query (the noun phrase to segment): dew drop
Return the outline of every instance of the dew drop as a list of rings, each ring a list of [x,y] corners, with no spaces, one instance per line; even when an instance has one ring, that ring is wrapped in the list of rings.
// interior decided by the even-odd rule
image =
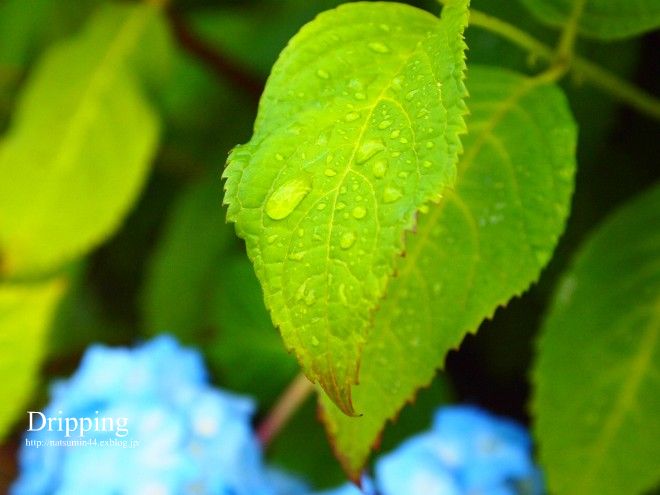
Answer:
[[[289,216],[307,195],[310,191],[312,186],[311,180],[307,177],[299,177],[285,183],[272,193],[266,203],[265,208],[267,215],[274,220],[281,220]]]
[[[322,69],[318,69],[316,74],[317,74],[318,77],[322,79],[328,79],[330,76],[328,72]]]
[[[430,168],[432,166],[432,162],[426,160],[421,164],[426,168]]]
[[[360,117],[359,113],[355,112],[351,112],[347,114],[346,113],[345,120],[347,122],[351,122],[356,120]]]
[[[384,191],[383,197],[383,201],[386,203],[392,203],[398,200],[402,197],[402,195],[401,191],[395,188],[389,187],[387,187]]]
[[[339,297],[341,301],[344,305],[348,305],[348,302],[345,290],[346,290],[345,283],[344,285],[343,283],[339,285],[338,292]]]
[[[361,206],[357,206],[353,209],[352,213],[353,217],[357,219],[361,219],[365,217],[367,212],[365,208]]]
[[[367,141],[358,149],[356,157],[356,163],[361,164],[367,161],[375,155],[381,151],[385,149],[385,147],[382,141],[372,140],[374,141]]]
[[[433,142],[432,141],[428,141],[427,143],[426,141],[426,147],[427,149],[431,149],[435,146]]]
[[[300,251],[301,252],[291,253],[287,256],[290,260],[295,261],[299,261],[303,259],[304,257],[304,252]]]
[[[409,101],[411,101],[415,96],[418,91],[417,89],[416,89],[409,92],[405,95],[405,99]]]
[[[336,171],[334,169],[328,168],[324,170],[324,175],[328,177],[332,177],[336,175]]]
[[[272,244],[277,240],[278,236],[279,235],[272,235],[267,238],[267,240],[268,244]]]
[[[371,50],[377,53],[381,53],[382,54],[387,53],[390,51],[388,46],[381,42],[372,42],[368,44],[368,45]]]
[[[316,347],[316,345],[317,347],[320,343],[317,337],[313,336],[312,336],[311,340],[311,344]]]
[[[345,250],[349,249],[354,245],[356,238],[356,234],[352,232],[348,232],[343,234],[340,240],[340,247]]]
[[[397,130],[393,130],[390,134],[390,138],[394,139],[399,137],[400,133],[400,130],[396,129]]]
[[[281,161],[285,160],[284,159],[283,155],[282,155],[278,153],[275,156],[276,160]]]
[[[387,171],[388,165],[386,161],[384,160],[377,160],[373,165],[372,169],[373,173],[376,178],[383,178],[385,175]]]
[[[322,211],[324,208],[325,210],[326,205],[325,203],[321,203],[317,205],[317,210]]]
[[[357,100],[364,100],[366,99],[366,95],[365,94],[361,92],[356,92],[354,96]]]
[[[383,121],[379,123],[378,128],[382,130],[382,129],[386,129],[391,126],[392,122],[393,121],[387,120],[383,120]]]
[[[339,202],[338,204],[337,202],[336,208],[337,210],[341,210],[346,207],[345,203],[341,202]]]

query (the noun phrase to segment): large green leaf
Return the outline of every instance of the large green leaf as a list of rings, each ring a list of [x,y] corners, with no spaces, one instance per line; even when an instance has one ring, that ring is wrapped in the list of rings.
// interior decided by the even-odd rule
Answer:
[[[536,419],[535,432],[540,444],[540,454],[551,492],[558,494],[605,495],[647,493],[660,479],[660,422],[658,416],[660,409],[660,229],[660,185],[615,213],[585,244],[557,290],[556,299],[548,315],[538,347],[538,357],[533,374],[536,387],[533,404]]]
[[[621,39],[652,30],[660,26],[660,2],[655,0],[520,0],[539,19],[551,25],[560,26],[572,21],[574,9],[578,3],[584,4],[577,20],[578,31],[585,35],[594,38],[605,40]]]
[[[0,440],[4,437],[19,412],[22,411],[35,383],[39,364],[45,351],[44,341],[58,301],[63,291],[64,285],[62,280],[57,279],[40,285],[0,285]]]
[[[413,399],[418,388],[430,383],[438,367],[442,366],[446,353],[459,344],[467,332],[474,332],[485,318],[491,317],[496,308],[527,289],[550,258],[568,214],[575,167],[576,128],[564,96],[559,89],[502,69],[491,69],[477,66],[470,68],[468,79],[470,115],[464,155],[459,163],[456,187],[420,218],[416,234],[408,237],[409,252],[398,264],[398,276],[389,284],[387,297],[375,317],[374,327],[363,353],[358,385],[354,390],[355,410],[363,415],[358,418],[347,417],[328,401],[323,399],[327,429],[342,463],[352,477],[357,475],[387,420],[395,417],[406,402]]]
[[[206,347],[210,362],[214,368],[218,370],[224,385],[231,389],[257,397],[263,407],[269,407],[281,394],[298,372],[298,363],[283,347],[281,337],[273,326],[263,302],[263,294],[250,262],[243,256],[226,256],[214,271],[216,278],[212,299],[209,324],[214,329],[213,338],[208,341]]]
[[[35,69],[21,95],[11,128],[0,146],[0,251],[0,272],[12,275],[23,275],[50,269],[71,259],[99,243],[114,230],[136,197],[144,181],[156,146],[159,122],[142,95],[128,61],[138,53],[138,47],[149,42],[147,34],[152,34],[157,27],[158,13],[153,7],[141,6],[110,6],[100,12],[80,36],[50,48]]]
[[[198,10],[191,16],[190,21],[196,32],[218,49],[254,72],[258,74],[268,75],[272,66],[289,39],[294,35],[300,26],[310,21],[320,12],[335,7],[344,0],[316,0],[312,2],[297,0],[278,0],[274,2],[245,2],[232,6]],[[260,36],[253,36],[256,31]]]
[[[220,264],[222,256],[235,237],[231,229],[225,222],[220,208],[221,190],[218,180],[214,177],[204,179],[186,188],[173,206],[160,242],[151,262],[147,273],[142,304],[142,313],[146,330],[150,333],[171,332],[188,342],[195,342],[208,314],[212,290],[215,288],[217,276],[215,267]]]
[[[396,3],[351,3],[320,15],[293,38],[274,67],[263,96],[252,141],[233,150],[225,173],[229,219],[236,222],[238,234],[246,239],[248,251],[264,289],[267,305],[289,348],[294,349],[308,377],[319,384],[346,413],[352,414],[351,387],[356,382],[361,350],[367,336],[373,310],[383,295],[398,256],[403,250],[404,230],[414,227],[416,210],[430,200],[438,200],[443,190],[453,182],[460,143],[457,135],[464,129],[463,41],[462,32],[467,21],[467,0],[456,0],[446,7],[441,21],[424,11]]]

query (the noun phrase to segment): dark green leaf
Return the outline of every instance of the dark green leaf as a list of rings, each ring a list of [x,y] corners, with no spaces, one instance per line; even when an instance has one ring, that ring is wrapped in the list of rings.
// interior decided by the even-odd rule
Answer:
[[[538,347],[538,359],[533,373],[536,386],[533,407],[537,419],[535,431],[540,444],[540,454],[551,492],[557,494],[610,495],[646,493],[660,480],[660,423],[657,418],[660,408],[660,229],[660,187],[658,185],[615,213],[587,241],[557,290],[555,302],[548,315]]]

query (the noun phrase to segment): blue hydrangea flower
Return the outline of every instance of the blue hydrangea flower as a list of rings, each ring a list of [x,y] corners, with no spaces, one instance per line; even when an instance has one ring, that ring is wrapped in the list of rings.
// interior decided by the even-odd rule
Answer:
[[[376,462],[374,483],[376,492],[380,495],[538,495],[543,494],[543,485],[540,472],[533,463],[531,455],[531,441],[527,432],[519,425],[511,421],[493,416],[475,407],[455,406],[438,409],[431,430],[410,438],[392,452],[382,457]],[[356,487],[346,485],[338,490],[327,492],[323,495],[361,495]]]
[[[354,484],[348,483],[339,488],[322,492],[317,493],[314,495],[378,495],[373,484],[372,480],[367,476],[363,476],[361,480],[361,489],[357,488]]]
[[[393,495],[405,492],[410,495],[510,495],[525,494],[536,495],[542,493],[540,475],[531,458],[531,441],[525,429],[512,421],[492,416],[474,407],[457,406],[440,409],[436,414],[431,430],[409,439],[393,452],[381,458],[376,465],[376,478],[378,487],[382,495]]]
[[[221,391],[210,387],[202,360],[197,352],[182,348],[171,338],[162,336],[133,350],[93,346],[86,353],[78,370],[70,379],[56,383],[51,390],[51,401],[41,415],[34,414],[33,431],[28,432],[19,454],[20,476],[12,488],[11,495],[74,494],[179,495],[189,493],[248,495],[303,494],[305,489],[301,483],[263,465],[260,447],[252,432],[251,421],[255,406],[250,399]],[[69,438],[58,426],[57,418],[91,418],[90,430],[81,435],[81,428],[70,432]],[[88,441],[88,445],[36,447],[36,442]],[[55,418],[49,429],[43,418]],[[102,424],[107,431],[99,431]]]

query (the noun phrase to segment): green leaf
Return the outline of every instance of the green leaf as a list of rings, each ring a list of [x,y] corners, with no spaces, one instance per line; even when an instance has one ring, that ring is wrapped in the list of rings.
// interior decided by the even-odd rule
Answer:
[[[287,353],[283,346],[281,337],[273,326],[263,302],[263,294],[250,262],[242,256],[225,256],[216,271],[217,275],[215,291],[211,301],[210,323],[214,330],[214,336],[206,345],[209,361],[221,377],[223,385],[231,389],[257,397],[262,405],[268,407],[276,400],[298,372],[298,365],[294,357]]]
[[[64,284],[62,280],[57,279],[40,285],[14,285],[4,284],[0,288],[0,440],[3,439],[18,414],[22,411],[32,391],[41,359],[45,351],[45,338],[57,304],[63,292]]]
[[[645,493],[660,481],[660,423],[657,418],[660,407],[660,232],[660,184],[616,212],[589,238],[559,285],[554,303],[548,314],[538,346],[538,356],[533,375],[536,388],[532,404],[536,419],[535,433],[540,443],[540,454],[551,492],[558,494],[604,495]]]
[[[557,26],[562,26],[571,21],[573,10],[578,1],[583,2],[584,6],[577,20],[578,31],[584,35],[603,40],[614,40],[634,36],[657,28],[660,24],[660,4],[657,0],[520,0],[538,19],[550,25]]]
[[[204,320],[208,313],[211,292],[215,286],[217,277],[215,268],[220,262],[223,253],[235,238],[231,229],[225,222],[220,208],[221,186],[214,177],[202,180],[185,189],[173,206],[157,250],[151,260],[146,277],[142,307],[144,325],[149,333],[172,332],[187,342],[193,341],[202,328]]]
[[[455,189],[447,193],[441,203],[420,216],[416,234],[408,237],[408,253],[397,265],[398,276],[389,284],[387,296],[375,316],[374,327],[363,353],[358,385],[354,390],[354,405],[361,418],[348,418],[327,400],[323,400],[327,429],[345,469],[353,477],[357,476],[387,420],[394,419],[406,402],[412,400],[419,388],[428,385],[450,349],[457,347],[467,332],[474,332],[483,320],[492,316],[496,308],[527,289],[550,258],[568,214],[575,167],[576,128],[565,98],[558,88],[505,70],[472,66],[468,78],[470,118]]]
[[[32,74],[21,95],[13,124],[0,147],[0,212],[0,273],[19,276],[52,269],[92,248],[113,232],[135,199],[144,181],[157,144],[158,120],[143,96],[128,63],[143,43],[150,44],[143,36],[152,32],[150,26],[158,21],[157,10],[144,6],[110,6],[102,11],[80,36],[52,47],[44,56]]]
[[[80,27],[85,19],[102,0],[32,0],[27,9],[24,0],[1,0],[0,5],[0,75],[6,70],[24,70],[34,54],[44,46],[64,36],[69,35]]]
[[[438,200],[443,190],[453,182],[460,144],[458,136],[464,129],[463,43],[462,32],[467,21],[467,0],[457,0],[444,9],[442,21],[425,12],[399,3],[350,3],[320,15],[293,38],[274,67],[263,96],[251,142],[232,151],[225,174],[228,218],[236,222],[239,235],[246,239],[248,252],[264,289],[266,303],[289,348],[294,350],[308,377],[319,384],[347,414],[353,414],[351,387],[356,382],[361,350],[368,333],[373,312],[384,292],[398,255],[404,250],[403,233],[414,226],[416,210],[430,200]]]
[[[335,7],[344,0],[316,0],[312,2],[296,0],[278,0],[269,4],[254,2],[244,2],[232,7],[217,7],[197,11],[191,16],[190,21],[196,32],[234,60],[238,61],[246,67],[258,74],[268,75],[281,50],[285,47],[287,42],[296,32],[300,26],[312,20],[321,11]],[[256,31],[260,36],[253,36]]]

